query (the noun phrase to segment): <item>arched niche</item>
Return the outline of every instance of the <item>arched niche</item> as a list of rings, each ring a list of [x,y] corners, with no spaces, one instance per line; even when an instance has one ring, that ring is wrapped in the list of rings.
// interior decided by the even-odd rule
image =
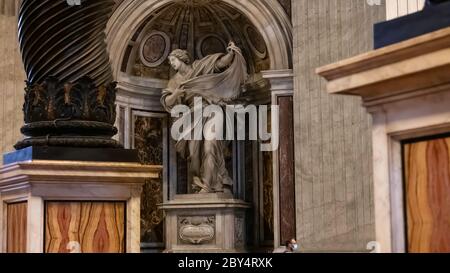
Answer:
[[[176,180],[180,173],[179,163],[176,155],[170,147],[168,119],[160,104],[161,91],[167,84],[167,72],[162,76],[156,74],[138,75],[131,70],[136,59],[143,59],[142,48],[148,39],[154,39],[153,43],[162,43],[174,38],[167,36],[163,29],[152,28],[155,18],[174,3],[201,2],[206,0],[137,0],[135,1],[122,1],[117,7],[108,24],[107,31],[107,41],[115,79],[119,82],[119,90],[117,98],[119,138],[127,148],[136,148],[136,132],[143,129],[151,131],[152,125],[148,123],[155,119],[164,129],[161,133],[164,139],[162,147],[156,146],[164,155],[160,162],[165,166],[163,174],[163,200],[158,200],[151,193],[145,195],[156,203],[170,199],[178,185]],[[286,12],[277,0],[213,0],[210,2],[219,2],[239,12],[263,40],[265,51],[253,44],[244,45],[244,51],[253,56],[248,56],[249,68],[252,79],[246,88],[253,104],[272,104],[275,93],[284,94],[287,89],[292,93],[292,25]],[[272,173],[272,157],[269,153],[263,154],[259,152],[257,143],[236,143],[232,148],[232,159],[230,163],[233,170],[232,176],[238,183],[240,197],[253,194],[252,191],[270,198],[276,182],[270,179],[277,173]],[[254,240],[262,245],[275,238],[263,235],[265,227],[259,225],[261,221],[276,222],[277,212],[276,208],[263,205],[264,200],[252,200],[255,204],[255,222],[253,228],[257,229]],[[164,58],[170,50],[160,49],[156,57],[149,56],[142,64],[148,69],[164,66]],[[197,40],[216,39],[216,45],[220,46],[226,39],[220,39],[224,34],[211,33]],[[199,45],[194,43],[190,49],[197,58],[201,57]],[[256,170],[242,170],[239,166],[252,163]],[[251,181],[255,186],[247,193],[246,181]],[[260,219],[259,211],[271,216],[266,219]],[[143,245],[147,248],[158,248],[158,244]],[[260,68],[255,67],[258,60],[264,63]],[[277,170],[277,162],[273,162],[273,170]],[[177,44],[170,41],[172,48]]]

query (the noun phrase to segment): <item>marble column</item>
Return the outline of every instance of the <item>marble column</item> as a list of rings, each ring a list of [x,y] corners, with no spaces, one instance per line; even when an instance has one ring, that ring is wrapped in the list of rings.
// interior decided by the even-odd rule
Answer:
[[[296,211],[294,167],[294,142],[293,99],[293,74],[292,70],[280,70],[278,71],[266,71],[262,72],[263,76],[269,83],[272,99],[272,106],[279,106],[279,118],[278,122],[279,126],[279,147],[273,153],[273,177],[274,223],[274,246],[278,247],[286,241],[296,237]],[[272,120],[271,124],[274,124],[274,120]]]

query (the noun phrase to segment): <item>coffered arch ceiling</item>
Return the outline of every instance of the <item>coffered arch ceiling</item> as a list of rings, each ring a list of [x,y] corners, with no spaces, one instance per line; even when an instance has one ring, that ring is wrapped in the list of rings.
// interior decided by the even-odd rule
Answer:
[[[196,60],[213,53],[226,52],[227,43],[232,40],[241,48],[247,60],[249,74],[256,74],[261,71],[270,69],[270,56],[263,37],[249,19],[235,8],[223,1],[217,0],[174,0],[155,11],[141,24],[130,40],[121,65],[121,71],[133,76],[166,80],[170,78],[172,72],[167,60],[167,56],[172,50],[177,48],[186,49]]]

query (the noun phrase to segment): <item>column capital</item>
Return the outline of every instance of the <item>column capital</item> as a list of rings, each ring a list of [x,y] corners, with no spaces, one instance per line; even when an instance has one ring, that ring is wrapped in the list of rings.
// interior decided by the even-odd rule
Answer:
[[[263,78],[267,80],[270,84],[270,90],[272,93],[277,92],[289,92],[293,93],[293,82],[294,76],[293,71],[292,69],[289,69],[285,70],[270,70],[262,71],[261,73]]]

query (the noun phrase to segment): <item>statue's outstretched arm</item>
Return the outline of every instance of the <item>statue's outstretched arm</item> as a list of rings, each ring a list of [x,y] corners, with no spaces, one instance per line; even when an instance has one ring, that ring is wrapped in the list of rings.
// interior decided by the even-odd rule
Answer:
[[[235,54],[235,50],[239,50],[234,43],[235,42],[230,42],[227,49],[228,53],[219,59],[215,65],[217,69],[221,70],[226,68],[230,66],[234,59]]]
[[[166,97],[165,98],[165,104],[169,107],[171,107],[177,104],[178,102],[178,98],[184,94],[184,89],[180,88],[177,88],[171,92],[171,94]]]

